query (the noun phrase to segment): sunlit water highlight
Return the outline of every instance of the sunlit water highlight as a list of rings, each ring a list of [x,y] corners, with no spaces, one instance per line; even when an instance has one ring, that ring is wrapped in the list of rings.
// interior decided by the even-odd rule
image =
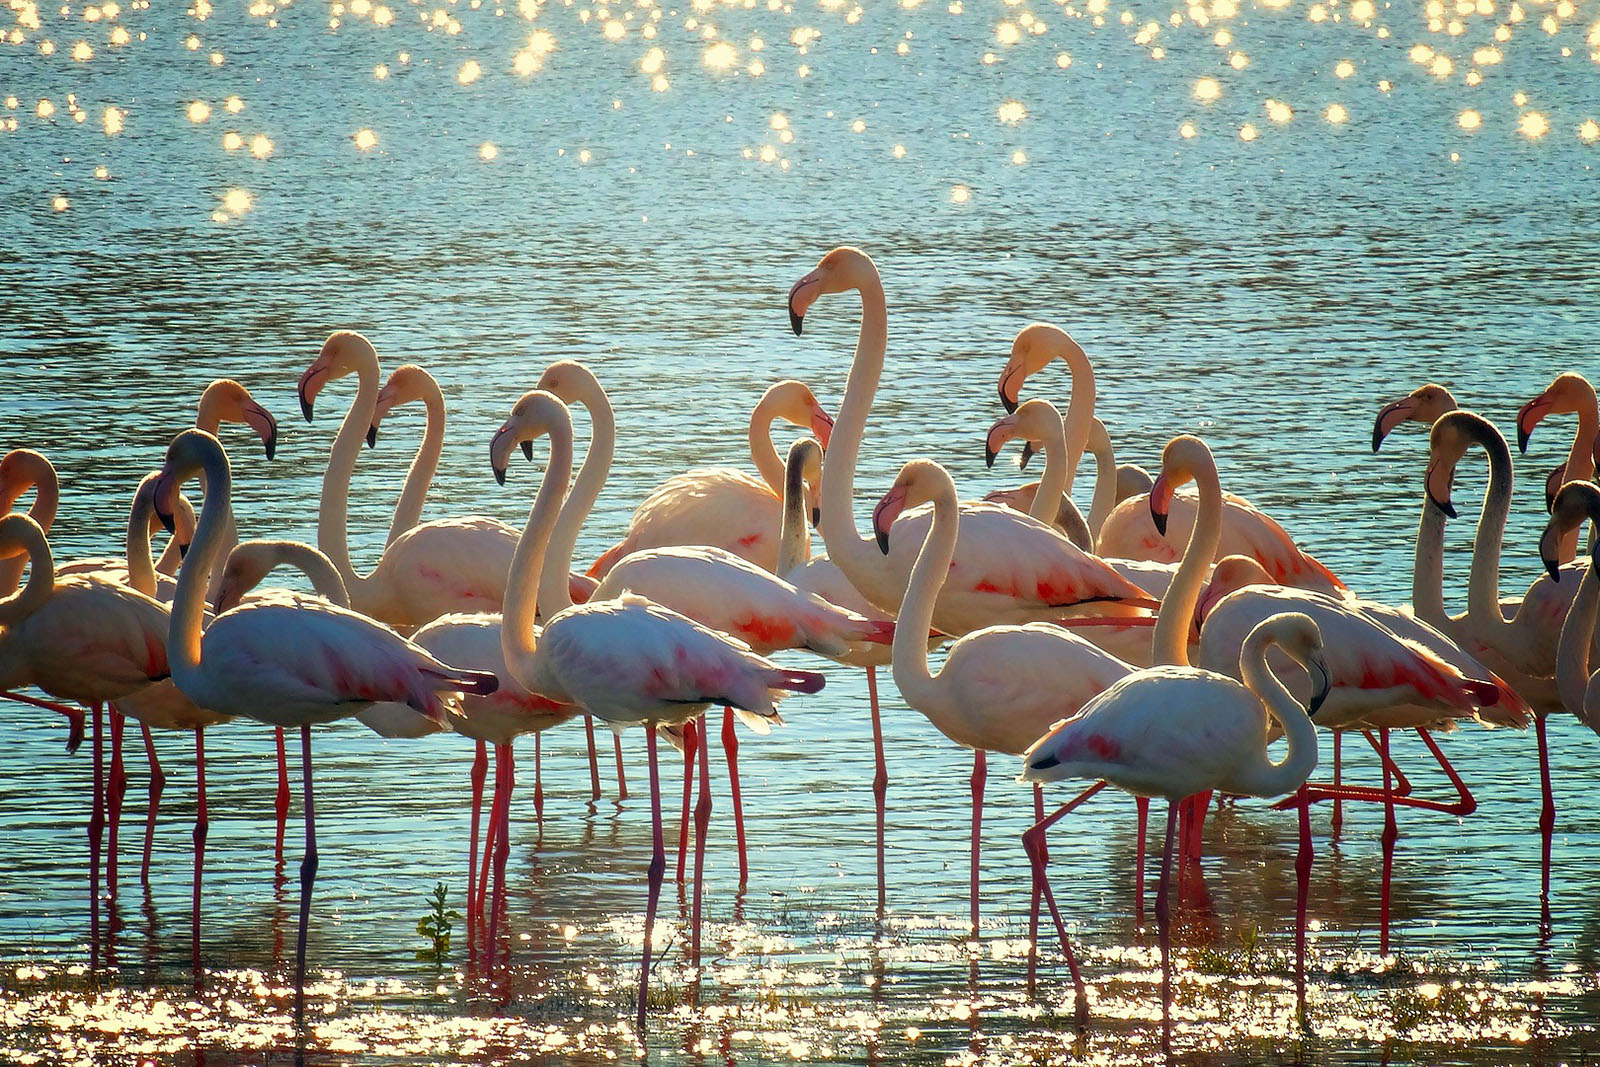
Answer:
[[[1423,445],[1414,427],[1367,455],[1374,406],[1433,378],[1501,424],[1561,369],[1589,370],[1600,295],[1600,215],[1593,192],[1595,12],[1567,3],[1059,4],[731,5],[197,3],[185,13],[135,0],[124,6],[11,4],[0,16],[0,201],[6,205],[0,317],[9,446],[44,448],[64,474],[57,558],[117,552],[127,497],[214,375],[239,377],[281,418],[285,436],[270,468],[248,437],[228,433],[243,531],[312,537],[318,479],[349,382],[329,387],[314,426],[291,424],[294,381],[330,328],[365,329],[390,367],[416,359],[444,382],[452,423],[429,517],[481,511],[518,523],[538,482],[522,466],[500,490],[483,463],[488,435],[550,359],[586,358],[612,390],[622,434],[616,471],[579,548],[587,559],[611,543],[647,487],[692,464],[739,462],[744,415],[774,377],[801,376],[836,406],[856,324],[853,305],[826,300],[788,337],[781,295],[834,242],[860,243],[883,269],[891,310],[890,359],[857,477],[863,498],[882,492],[906,455],[936,455],[972,497],[1016,478],[980,463],[996,375],[1014,331],[1040,317],[1071,329],[1099,368],[1100,407],[1124,458],[1152,465],[1172,432],[1200,432],[1216,449],[1225,484],[1267,508],[1363,594],[1406,599]],[[1133,806],[1107,794],[1064,822],[1052,845],[1052,875],[1084,957],[1094,1022],[1075,1040],[1057,946],[1046,942],[1037,1000],[1025,988],[1027,797],[995,761],[983,855],[983,943],[965,942],[967,759],[884,686],[890,751],[889,916],[875,920],[870,741],[860,674],[830,667],[827,691],[786,707],[789,726],[743,750],[753,881],[738,897],[724,772],[715,761],[707,962],[695,985],[670,881],[652,1048],[669,1061],[1138,1062],[1160,1048],[1152,938],[1133,929]],[[1468,820],[1404,811],[1394,887],[1397,961],[1375,961],[1380,816],[1352,808],[1337,846],[1317,813],[1310,1033],[1297,1030],[1291,984],[1294,820],[1251,803],[1214,816],[1201,897],[1190,883],[1179,911],[1179,1051],[1200,1061],[1562,1062],[1600,1048],[1600,918],[1591,889],[1600,858],[1592,734],[1565,718],[1552,723],[1558,818],[1550,927],[1539,928],[1534,749],[1529,735],[1464,729],[1445,742],[1481,802]],[[313,914],[311,1060],[340,1062],[628,1059],[650,827],[639,736],[628,735],[630,800],[590,808],[576,730],[546,736],[544,828],[530,808],[531,746],[521,745],[511,864],[509,977],[470,970],[461,928],[444,969],[414,959],[429,890],[464,885],[469,746],[458,737],[384,743],[347,723],[317,734],[322,862]],[[84,835],[89,773],[47,716],[12,711],[0,774],[0,1060],[252,1063],[295,1046],[283,987],[294,934],[296,821],[282,880],[273,878],[270,736],[243,723],[211,731],[203,990],[188,982],[188,831],[195,811],[186,739],[157,738],[169,775],[148,895],[136,879],[145,775],[133,742],[111,976],[87,988]],[[358,558],[375,559],[419,412],[401,409],[358,471],[351,507]],[[1533,438],[1505,547],[1506,590],[1531,582],[1544,471],[1566,452],[1571,422],[1551,419]],[[1464,590],[1470,519],[1451,524],[1446,588]],[[1420,743],[1396,738],[1396,756],[1433,792]],[[1481,459],[1463,464],[1458,503],[1482,491]],[[1033,388],[1064,401],[1064,376],[1049,372]],[[1352,773],[1371,781],[1374,761],[1352,743]]]

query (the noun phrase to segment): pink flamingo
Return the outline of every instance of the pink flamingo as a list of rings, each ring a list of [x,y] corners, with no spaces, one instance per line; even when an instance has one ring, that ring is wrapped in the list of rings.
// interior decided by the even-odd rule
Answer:
[[[1547,508],[1553,506],[1553,495],[1550,490],[1551,481],[1559,478],[1557,485],[1570,481],[1589,481],[1595,476],[1597,451],[1600,447],[1600,407],[1594,387],[1580,373],[1562,373],[1539,395],[1523,406],[1517,417],[1518,452],[1526,453],[1532,430],[1548,415],[1572,413],[1578,415],[1578,426],[1566,461],[1546,480]],[[1564,535],[1559,548],[1559,563],[1570,563],[1577,554],[1578,530],[1574,529]]]
[[[638,723],[645,727],[651,783],[653,835],[637,1023],[644,1032],[650,956],[655,915],[665,866],[655,728],[687,723],[713,704],[730,704],[755,720],[778,720],[773,703],[783,690],[820,691],[825,679],[815,672],[782,669],[736,642],[632,593],[615,600],[592,600],[547,616],[543,630],[535,633],[536,597],[559,504],[571,474],[572,436],[570,417],[559,398],[536,390],[521,397],[491,444],[491,459],[497,478],[503,478],[511,449],[544,435],[550,436],[551,458],[518,546],[509,581],[502,630],[503,651],[510,674],[529,690],[560,702],[573,704],[619,728]],[[698,961],[701,884],[697,870],[693,948]],[[564,576],[570,561],[558,557],[549,562]],[[702,750],[702,774],[709,773]]]
[[[770,423],[779,418],[811,431],[826,449],[834,422],[805,384],[790,380],[769,387],[752,412],[748,432],[751,457],[762,479],[731,468],[697,469],[672,477],[657,488],[635,510],[623,539],[600,555],[588,574],[603,578],[617,561],[640,549],[685,545],[708,545],[724,549],[770,571],[776,564],[784,472],[770,436]]]
[[[1165,797],[1169,804],[1156,907],[1162,962],[1163,1023],[1170,1038],[1171,999],[1169,874],[1180,805],[1219,789],[1242,795],[1274,796],[1300,789],[1317,762],[1316,731],[1306,710],[1315,713],[1327,691],[1322,638],[1314,621],[1297,612],[1274,615],[1253,630],[1243,650],[1241,668],[1246,683],[1199,668],[1167,664],[1129,674],[1087,705],[1077,716],[1059,724],[1027,749],[1020,781],[1036,783],[1073,778],[1100,779],[1141,797]],[[1308,807],[1302,804],[1297,862],[1296,965],[1297,992],[1303,1010],[1305,929],[1311,853]],[[1302,665],[1318,680],[1308,706],[1297,703],[1267,664],[1266,655],[1274,645]],[[1068,940],[1036,850],[1031,848],[1036,885],[1041,883],[1064,946]],[[1289,747],[1281,762],[1271,763],[1266,748],[1269,720],[1286,733]],[[1073,972],[1079,1021],[1087,1016],[1086,991],[1074,965]],[[1028,832],[1035,840],[1059,813]]]
[[[1578,590],[1563,626],[1559,645],[1556,677],[1564,707],[1592,729],[1600,730],[1600,672],[1590,674],[1590,663],[1597,618],[1600,613],[1600,547],[1592,547],[1590,566],[1581,571]],[[1578,481],[1566,485],[1558,492],[1550,519],[1540,541],[1540,554],[1553,580],[1560,581],[1562,565],[1557,556],[1563,535],[1582,526],[1582,522],[1600,520],[1600,489],[1588,482]]]
[[[453,694],[493,692],[495,676],[448,666],[386,627],[362,615],[307,598],[289,602],[279,598],[243,605],[215,617],[202,636],[203,594],[220,557],[221,539],[231,512],[231,479],[227,457],[214,436],[193,428],[178,435],[170,445],[154,497],[158,516],[170,516],[177,487],[196,474],[204,474],[205,504],[193,544],[180,569],[167,640],[172,679],[180,690],[199,706],[277,726],[300,728],[307,851],[301,867],[300,921],[296,953],[296,1024],[302,1025],[306,939],[312,887],[317,869],[311,756],[311,726],[352,715],[379,701],[399,701],[440,720],[452,712]]]

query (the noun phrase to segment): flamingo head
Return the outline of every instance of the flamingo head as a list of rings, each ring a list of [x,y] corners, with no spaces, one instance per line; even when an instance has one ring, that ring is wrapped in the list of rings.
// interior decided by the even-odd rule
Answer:
[[[825,451],[830,440],[834,422],[832,416],[821,406],[808,386],[796,380],[785,380],[774,384],[767,389],[753,411],[751,418],[752,426],[766,426],[773,420],[779,418],[811,433]]]
[[[49,552],[47,540],[43,529],[25,512],[0,516],[0,560],[31,553],[40,548],[47,557]]]
[[[213,432],[225,421],[249,426],[261,439],[268,460],[275,458],[278,430],[276,421],[269,411],[255,401],[246,387],[231,379],[216,379],[207,386],[200,399],[196,425]]]
[[[1307,709],[1309,714],[1316,714],[1331,691],[1331,674],[1323,655],[1324,643],[1319,629],[1310,616],[1300,612],[1282,612],[1266,618],[1254,628],[1245,640],[1245,649],[1271,643],[1275,645],[1306,669],[1311,679],[1311,694]]]
[[[1569,372],[1560,375],[1538,396],[1531,400],[1520,409],[1517,418],[1518,451],[1525,452],[1533,430],[1546,415],[1577,413],[1586,410],[1594,410],[1596,406],[1596,394],[1593,386],[1580,374]]]
[[[1117,471],[1116,501],[1118,502],[1150,492],[1154,484],[1154,478],[1143,467],[1133,464],[1118,464]]]
[[[1202,626],[1215,606],[1231,593],[1250,586],[1275,586],[1279,585],[1256,559],[1250,556],[1237,554],[1225,557],[1216,563],[1208,583],[1198,599],[1195,615],[1196,626]]]
[[[378,393],[371,422],[366,437],[368,447],[375,447],[379,427],[384,418],[396,407],[415,402],[438,402],[442,405],[442,397],[437,382],[428,371],[414,364],[405,364],[395,369]]]
[[[790,450],[786,462],[786,493],[804,493],[810,505],[810,520],[814,528],[820,525],[820,508],[815,501],[815,496],[820,490],[823,450],[820,444],[812,437],[804,437],[795,441]]]
[[[894,522],[905,510],[947,495],[950,500],[955,500],[954,483],[947,471],[933,460],[917,459],[905,464],[890,489],[874,508],[872,523],[875,536],[881,551],[888,554],[890,531]]]
[[[175,516],[179,509],[178,499],[182,485],[200,473],[206,465],[220,466],[224,482],[228,475],[228,460],[220,442],[208,432],[194,427],[178,434],[169,445],[164,463],[158,474],[152,493],[152,502],[157,517],[168,532],[175,531]],[[225,499],[229,488],[224,484],[210,487]]]
[[[53,467],[45,456],[31,449],[13,449],[0,459],[0,514],[8,513],[20,497],[34,486],[56,484],[56,476]]]
[[[1566,465],[1564,461],[1551,469],[1545,480],[1545,499],[1547,513],[1553,509],[1555,497],[1566,480],[1565,475]]]
[[[1194,479],[1200,472],[1208,472],[1214,477],[1215,465],[1209,449],[1202,440],[1191,435],[1182,435],[1169,441],[1163,452],[1162,469],[1149,491],[1149,504],[1152,520],[1159,534],[1165,537],[1172,499],[1176,490]]]
[[[988,433],[985,444],[985,460],[988,467],[992,468],[996,457],[1007,442],[1018,437],[1024,441],[1019,466],[1025,469],[1030,458],[1052,437],[1059,437],[1061,430],[1061,420],[1058,410],[1046,400],[1033,399],[1019,406],[1011,413],[996,421]]]
[[[878,284],[878,272],[870,257],[860,250],[849,246],[840,246],[825,254],[816,267],[792,286],[788,298],[788,310],[791,327],[797,336],[802,333],[804,315],[819,296],[853,290],[859,290],[866,286]]]
[[[1404,421],[1415,421],[1430,425],[1444,414],[1458,407],[1453,396],[1446,387],[1432,383],[1428,383],[1412,392],[1406,397],[1386,405],[1380,410],[1374,424],[1372,439],[1372,451],[1378,453],[1385,438]]]
[[[130,523],[145,521],[149,533],[153,534],[164,527],[164,522],[155,511],[155,491],[160,475],[158,471],[147,474],[141,481],[136,491],[131,510]],[[173,533],[180,559],[185,555],[193,539],[196,523],[196,513],[190,500],[180,492],[176,498],[172,515],[174,526]]]
[[[1563,485],[1554,498],[1550,517],[1539,541],[1540,556],[1553,582],[1560,582],[1559,546],[1563,537],[1589,519],[1600,519],[1600,488],[1589,482],[1574,481]]]
[[[1456,468],[1468,449],[1477,444],[1504,450],[1504,442],[1499,433],[1487,420],[1472,412],[1457,410],[1445,414],[1435,421],[1430,432],[1429,459],[1425,481],[1427,499],[1446,516],[1453,518],[1458,515],[1451,500],[1451,489]]]
[[[227,558],[222,577],[213,605],[213,613],[220,614],[239,605],[245,595],[260,585],[278,562],[270,542],[246,541],[236,545]]]
[[[365,366],[370,366],[375,374],[378,367],[377,354],[370,342],[362,335],[354,331],[340,330],[331,334],[322,346],[318,356],[300,377],[297,388],[302,414],[308,422],[312,420],[315,399],[327,382],[361,370]]]
[[[491,441],[491,466],[498,482],[504,485],[510,455],[513,449],[525,443],[531,446],[532,442],[564,425],[569,439],[571,431],[570,415],[564,403],[549,392],[535,390],[524,394],[515,404],[509,417]]]
[[[1028,377],[1040,371],[1056,358],[1088,361],[1081,347],[1064,330],[1046,323],[1034,323],[1022,329],[1014,339],[1011,354],[999,378],[998,391],[1000,399],[1008,412],[1016,412],[1019,402],[1020,389]]]

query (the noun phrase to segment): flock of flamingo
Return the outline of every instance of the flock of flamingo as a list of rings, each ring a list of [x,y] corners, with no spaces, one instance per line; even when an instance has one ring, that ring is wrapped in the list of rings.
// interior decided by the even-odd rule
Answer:
[[[698,762],[691,955],[698,962],[709,779],[707,710],[721,704],[743,880],[747,875],[734,720],[765,734],[784,695],[819,691],[822,674],[775,665],[769,653],[799,648],[866,671],[874,736],[879,905],[884,905],[885,760],[875,673],[887,665],[905,702],[972,755],[971,923],[977,935],[980,829],[989,751],[1019,755],[1038,821],[1022,838],[1032,869],[1034,966],[1042,904],[1050,909],[1084,1020],[1087,993],[1047,878],[1046,830],[1109,783],[1133,795],[1140,824],[1136,906],[1143,908],[1145,823],[1150,797],[1169,802],[1156,897],[1165,1017],[1170,1019],[1169,890],[1172,863],[1198,860],[1211,794],[1272,798],[1298,813],[1297,988],[1303,1005],[1311,804],[1361,801],[1384,805],[1381,952],[1388,954],[1389,889],[1400,805],[1467,815],[1476,803],[1429,731],[1462,722],[1535,728],[1541,776],[1542,895],[1547,898],[1554,812],[1544,719],[1563,708],[1600,730],[1600,683],[1588,672],[1599,598],[1595,568],[1576,558],[1581,523],[1600,519],[1600,489],[1592,483],[1600,424],[1593,387],[1566,373],[1518,414],[1519,445],[1547,415],[1576,412],[1579,426],[1568,461],[1550,476],[1543,576],[1521,598],[1501,598],[1497,564],[1512,491],[1511,451],[1495,427],[1431,384],[1380,410],[1372,447],[1406,420],[1432,425],[1410,609],[1360,599],[1266,514],[1223,490],[1208,446],[1187,435],[1166,445],[1157,477],[1117,464],[1106,429],[1094,416],[1094,374],[1081,348],[1061,329],[1037,323],[1018,333],[997,385],[1006,411],[986,436],[988,463],[1013,439],[1045,461],[1040,482],[964,502],[947,470],[927,458],[907,462],[872,512],[872,536],[860,535],[853,510],[855,464],[886,356],[887,312],[880,276],[867,254],[841,246],[792,286],[787,302],[793,331],[822,296],[855,291],[863,304],[860,333],[836,423],[800,382],[774,384],[751,415],[749,445],[760,479],[730,468],[693,470],[666,480],[638,507],[624,536],[583,575],[571,571],[574,546],[611,466],[616,425],[604,388],[583,363],[557,361],[515,405],[489,445],[493,474],[503,486],[515,451],[549,453],[524,529],[479,516],[419,521],[444,441],[444,405],[437,382],[419,366],[400,366],[383,385],[377,351],[360,333],[334,332],[297,384],[305,418],[327,386],[353,374],[358,383],[324,473],[316,548],[291,541],[237,541],[221,423],[248,424],[273,456],[277,423],[237,382],[218,380],[133,497],[124,558],[57,564],[46,537],[59,502],[54,470],[38,451],[14,450],[0,464],[0,684],[9,698],[66,714],[79,741],[92,714],[94,790],[90,823],[91,967],[99,936],[101,850],[109,820],[108,883],[115,890],[124,719],[138,722],[152,769],[143,875],[163,780],[150,730],[191,731],[197,772],[192,918],[196,969],[206,828],[204,732],[234,717],[277,727],[279,856],[290,797],[283,730],[299,727],[305,832],[295,986],[303,991],[307,924],[316,865],[311,727],[352,715],[388,738],[452,730],[476,740],[467,910],[493,947],[505,901],[515,737],[533,734],[536,810],[543,812],[538,750],[542,731],[579,716],[587,723],[592,790],[600,794],[592,722],[645,727],[654,829],[636,1025],[644,1032],[654,920],[666,869],[657,734],[684,750],[685,774],[677,875],[682,880]],[[428,422],[376,568],[358,574],[347,546],[348,489],[362,448],[395,406],[421,402]],[[1447,615],[1440,586],[1453,471],[1475,444],[1488,454],[1490,475],[1464,614]],[[1416,729],[1459,791],[1451,802],[1419,798],[1387,753],[1391,729]],[[1381,754],[1382,788],[1341,781],[1340,742],[1355,730]],[[1060,358],[1072,373],[1068,412],[1019,395],[1026,381]],[[1083,452],[1097,461],[1093,503],[1085,518],[1068,496]],[[574,480],[570,403],[585,406],[594,432]],[[280,564],[302,569],[316,594],[258,587]],[[1093,784],[1046,816],[1042,784],[1071,778]],[[1319,728],[1333,732],[1332,781],[1314,783]],[[808,432],[782,459],[770,439],[777,418]],[[497,763],[487,825],[479,835],[489,745]],[[157,521],[176,532],[159,564],[150,548]],[[108,705],[111,761],[103,772],[102,718]],[[819,530],[827,554],[812,555],[809,526]],[[928,651],[951,640],[937,672]],[[197,480],[198,512],[183,494]],[[13,509],[36,486],[29,512]]]

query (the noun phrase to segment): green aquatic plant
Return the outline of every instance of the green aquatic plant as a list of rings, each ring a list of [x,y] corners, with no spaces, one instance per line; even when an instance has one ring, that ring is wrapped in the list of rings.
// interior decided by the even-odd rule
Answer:
[[[448,888],[444,882],[438,882],[429,899],[429,912],[416,923],[417,934],[431,939],[431,947],[417,950],[416,959],[441,964],[449,957],[453,922],[462,918],[458,911],[447,907]]]

